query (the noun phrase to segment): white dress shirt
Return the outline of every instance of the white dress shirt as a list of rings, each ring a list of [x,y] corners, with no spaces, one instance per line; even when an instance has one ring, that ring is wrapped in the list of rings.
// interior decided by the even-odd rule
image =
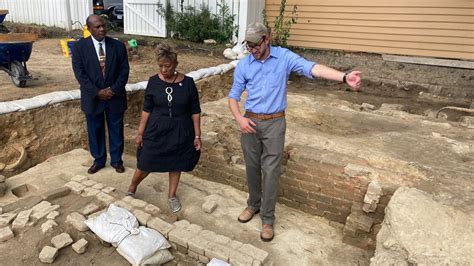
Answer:
[[[102,45],[103,50],[104,52],[104,56],[106,56],[106,49],[105,38],[100,42],[96,40],[92,35],[91,38],[93,42],[96,52],[97,57],[100,61],[99,52],[99,43],[103,44]]]

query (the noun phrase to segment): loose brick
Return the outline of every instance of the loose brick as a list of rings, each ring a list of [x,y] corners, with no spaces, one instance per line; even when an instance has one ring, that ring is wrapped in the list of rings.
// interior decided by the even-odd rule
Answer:
[[[74,213],[69,214],[66,219],[66,222],[69,223],[79,231],[82,232],[86,231],[89,229],[87,225],[84,223],[85,219],[85,217],[80,214],[76,212],[72,212]]]
[[[42,250],[39,255],[39,260],[44,263],[53,263],[58,254],[58,249],[53,247],[47,246],[45,246]]]
[[[60,188],[53,189],[49,191],[42,195],[43,200],[49,201],[54,199],[66,196],[71,192],[71,189],[68,187],[58,187]]]
[[[122,200],[117,200],[119,201],[115,201],[114,204],[119,207],[124,208],[131,212],[133,212],[134,209],[133,206],[126,202]]]
[[[103,192],[99,191],[100,192],[96,194],[96,198],[100,201],[104,202],[107,206],[115,201],[115,198]]]
[[[101,190],[106,186],[102,183],[98,183],[94,185],[93,184],[92,188],[100,190]]]
[[[91,187],[97,184],[97,182],[93,180],[86,180],[81,183],[87,187]]]
[[[169,232],[169,240],[174,243],[182,246],[186,248],[188,248],[187,242],[193,237],[198,234],[196,232],[185,230],[182,228],[177,227]]]
[[[86,186],[81,183],[75,181],[71,181],[67,183],[66,182],[65,187],[66,187],[70,188],[73,193],[77,194],[81,194],[82,192],[86,187]]]
[[[55,211],[61,207],[58,205],[50,205],[50,206],[42,208],[43,209],[38,209],[35,211],[34,207],[32,213],[30,216],[31,217],[33,221],[37,221],[46,216],[53,211]]]
[[[133,213],[136,217],[140,225],[146,226],[148,221],[150,220],[151,216],[150,214],[143,211],[139,209],[137,209],[133,211]]]
[[[32,209],[28,209],[30,210],[25,210],[20,212],[15,219],[12,224],[12,229],[23,229],[27,224],[29,220],[29,217],[32,211]]]
[[[1,215],[0,216],[0,228],[3,227],[7,226],[16,216],[16,214],[14,213],[5,213]]]
[[[65,233],[63,233],[56,236],[51,239],[51,242],[55,248],[60,249],[65,247],[73,243],[73,241],[69,234]]]
[[[173,224],[178,228],[185,228],[190,225],[189,221],[185,220],[180,220],[178,221],[177,221]]]
[[[54,226],[57,226],[57,223],[55,221],[51,220],[48,220],[42,224],[41,227],[42,233],[44,234],[49,232],[52,231]]]
[[[57,211],[53,211],[49,213],[46,217],[46,219],[50,220],[54,220],[56,217],[60,215],[61,214]]]
[[[205,239],[201,236],[199,235],[197,235],[188,240],[188,249],[200,255],[205,255],[204,251],[207,246],[209,245],[209,241]]]
[[[157,217],[154,217],[149,220],[147,224],[148,227],[153,229],[159,232],[167,238],[168,238],[168,236],[169,232],[175,228],[175,226],[166,222],[163,220]]]
[[[235,250],[231,250],[229,257],[229,262],[231,265],[240,266],[248,265],[252,265],[253,261],[253,259],[251,256],[247,255]]]
[[[255,247],[255,246],[248,244],[244,244],[238,251],[242,253],[246,254],[250,256],[256,260],[261,261],[262,263],[266,263],[265,262],[268,257],[268,252],[265,251]]]
[[[202,204],[202,208],[204,212],[208,213],[212,213],[217,207],[217,203],[215,201],[211,200],[207,200]]]
[[[73,177],[72,176],[71,181],[73,181],[81,183],[85,181],[89,180],[88,177],[87,177],[83,175],[77,175]]]
[[[95,212],[101,208],[96,204],[95,203],[91,203],[87,205],[79,212],[85,216],[89,215],[90,214]]]
[[[13,238],[15,236],[10,228],[11,227],[5,227],[0,229],[0,242],[4,242],[9,240]]]
[[[145,208],[145,212],[149,213],[153,216],[158,216],[161,212],[160,208],[152,204],[148,204]]]
[[[81,196],[86,197],[90,197],[95,196],[101,192],[100,190],[94,189],[90,187],[86,187],[81,194]],[[88,180],[91,181],[93,180]]]
[[[148,204],[148,203],[142,200],[138,199],[131,198],[133,199],[129,202],[130,204],[131,205],[136,208],[141,208],[141,209],[145,208]]]
[[[88,241],[83,238],[79,240],[72,245],[72,248],[76,253],[81,254],[85,253],[88,246]]]
[[[205,252],[205,256],[209,258],[216,258],[222,260],[226,262],[229,262],[229,257],[232,250],[229,248],[225,246],[216,243],[210,242],[208,246],[206,247]]]
[[[113,187],[109,187],[111,186],[107,187],[106,187],[101,190],[103,192],[109,194],[115,191],[116,189]]]

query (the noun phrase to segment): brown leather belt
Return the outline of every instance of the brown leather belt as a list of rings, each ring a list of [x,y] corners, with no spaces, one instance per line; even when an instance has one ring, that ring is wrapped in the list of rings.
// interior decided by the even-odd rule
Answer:
[[[271,114],[259,114],[246,111],[245,116],[248,117],[263,120],[267,120],[274,119],[286,116],[284,111]]]

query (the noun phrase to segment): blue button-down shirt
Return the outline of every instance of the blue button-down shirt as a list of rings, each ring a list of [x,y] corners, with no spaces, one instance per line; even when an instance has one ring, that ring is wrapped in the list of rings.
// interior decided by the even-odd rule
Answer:
[[[228,97],[240,102],[242,93],[246,88],[248,96],[245,105],[246,111],[261,114],[270,114],[286,110],[287,105],[286,90],[287,81],[291,72],[296,72],[306,76],[312,78],[311,70],[315,63],[307,60],[285,48],[270,46],[270,56],[263,62],[256,60],[251,54],[239,61],[234,73],[234,81]]]

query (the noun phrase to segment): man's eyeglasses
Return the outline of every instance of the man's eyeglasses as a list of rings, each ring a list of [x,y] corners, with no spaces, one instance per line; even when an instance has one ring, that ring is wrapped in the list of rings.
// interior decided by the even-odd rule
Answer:
[[[266,37],[267,36],[262,36],[262,39],[257,43],[259,44],[255,44],[251,43],[252,44],[247,43],[246,46],[246,47],[249,52],[253,52],[251,51],[259,49],[264,42],[264,41]]]

